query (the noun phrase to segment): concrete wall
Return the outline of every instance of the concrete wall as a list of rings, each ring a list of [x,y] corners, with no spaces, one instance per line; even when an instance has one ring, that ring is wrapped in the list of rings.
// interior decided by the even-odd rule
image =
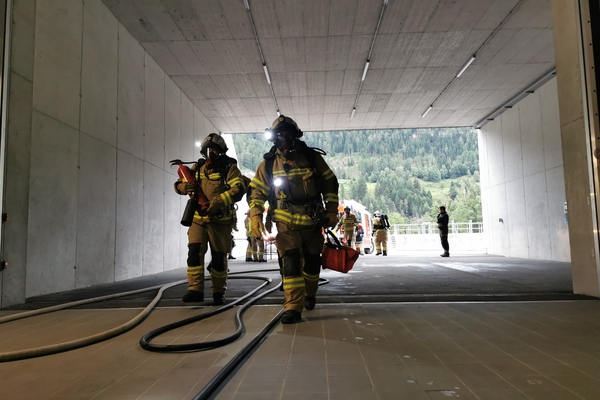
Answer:
[[[564,177],[556,79],[552,80],[483,127],[479,134],[479,145],[483,215],[487,252],[492,254],[531,259],[563,261],[570,261],[570,255],[568,225],[565,221],[563,209],[565,201]]]
[[[9,128],[7,138],[6,209],[11,219],[6,225],[4,257],[9,261],[9,268],[1,273],[0,306],[24,302],[26,297],[107,283],[185,266],[186,250],[186,232],[179,222],[185,199],[175,194],[172,187],[177,172],[167,163],[172,158],[195,159],[198,155],[193,143],[216,129],[99,0],[14,0],[14,23],[10,90]]]
[[[557,74],[557,81],[560,110],[560,127],[562,143],[562,151],[565,168],[564,177],[567,201],[569,205],[569,232],[571,243],[573,287],[575,293],[600,297],[600,261],[598,257],[598,234],[594,222],[597,217],[597,211],[593,209],[592,204],[598,197],[598,187],[592,183],[594,175],[591,167],[594,163],[590,160],[593,149],[589,144],[594,143],[597,148],[598,139],[589,130],[590,122],[586,115],[587,99],[597,95],[596,91],[588,86],[585,75],[590,76],[593,72],[593,66],[588,57],[584,56],[582,50],[592,48],[590,40],[583,41],[582,33],[586,36],[590,35],[590,19],[586,14],[590,5],[576,0],[552,0],[554,42]],[[584,15],[580,15],[580,10],[584,10]]]

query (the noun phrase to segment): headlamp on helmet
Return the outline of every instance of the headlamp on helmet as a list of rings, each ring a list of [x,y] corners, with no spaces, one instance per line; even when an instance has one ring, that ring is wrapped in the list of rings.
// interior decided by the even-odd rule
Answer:
[[[264,133],[265,139],[269,141],[274,141],[276,137],[276,135],[269,129],[271,128],[267,128]]]
[[[271,136],[268,140],[274,141],[281,132],[289,132],[293,134],[294,138],[299,138],[303,136],[303,132],[299,128],[296,122],[292,118],[281,115],[273,122],[273,124],[268,130]]]

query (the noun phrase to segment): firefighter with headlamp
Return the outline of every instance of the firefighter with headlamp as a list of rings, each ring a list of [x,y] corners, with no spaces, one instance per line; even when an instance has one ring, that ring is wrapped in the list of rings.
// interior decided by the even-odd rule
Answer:
[[[223,305],[226,287],[227,273],[227,256],[232,250],[231,232],[233,227],[235,212],[234,202],[240,201],[245,192],[245,185],[235,159],[229,157],[225,154],[228,149],[223,138],[218,133],[211,133],[203,141],[201,145],[201,153],[204,157],[191,167],[197,184],[182,181],[181,179],[175,182],[175,191],[181,195],[190,194],[197,190],[201,190],[210,201],[206,216],[195,213],[193,222],[188,231],[188,252],[187,265],[188,291],[183,297],[183,302],[204,302],[204,257],[210,244],[212,258],[210,271],[212,296],[215,305]]]
[[[294,120],[282,115],[273,122],[270,130],[274,144],[269,153],[264,154],[265,160],[260,164],[250,185],[253,189],[250,207],[251,225],[253,233],[258,236],[265,235],[265,228],[262,218],[266,200],[269,204],[269,216],[276,224],[277,231],[276,244],[278,251],[285,295],[283,323],[288,324],[300,321],[303,308],[311,311],[315,307],[321,263],[321,255],[324,240],[321,228],[334,228],[337,223],[338,191],[338,180],[322,157],[324,152],[310,148],[300,139],[303,134]]]

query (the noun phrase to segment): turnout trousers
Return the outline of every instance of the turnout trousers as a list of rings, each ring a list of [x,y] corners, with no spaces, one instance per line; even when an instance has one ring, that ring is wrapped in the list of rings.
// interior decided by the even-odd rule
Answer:
[[[202,293],[204,292],[204,261],[205,255],[208,250],[208,245],[210,245],[212,260],[212,267],[210,272],[211,280],[211,289],[212,293],[224,293],[226,289],[227,271],[227,254],[231,252],[232,248],[231,234],[232,224],[202,223],[200,224],[195,221],[188,231],[188,252],[187,267],[188,289]]]
[[[380,254],[382,251],[387,251],[387,247],[388,233],[385,229],[381,229],[376,232],[375,241],[376,252]]]
[[[264,240],[251,237],[249,237],[247,250],[246,251],[246,259],[252,259],[255,261],[259,261],[264,259]]]
[[[346,241],[346,245],[350,247],[355,248],[353,240],[354,236],[354,231],[353,229],[351,230],[344,230],[344,232],[343,234]]]
[[[286,224],[276,222],[277,229],[276,244],[281,262],[281,271],[283,279],[283,287],[285,296],[284,309],[297,311],[301,313],[304,307],[304,296],[311,297],[317,294],[319,278],[321,267],[321,256],[324,240],[322,233],[313,231],[311,227],[298,229],[290,227]]]

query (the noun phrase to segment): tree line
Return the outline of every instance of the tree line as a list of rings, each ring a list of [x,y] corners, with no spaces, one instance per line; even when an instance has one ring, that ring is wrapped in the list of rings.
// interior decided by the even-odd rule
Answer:
[[[454,221],[481,221],[481,209],[477,139],[475,132],[471,128],[412,129],[314,132],[305,133],[303,139],[309,146],[320,148],[327,152],[326,160],[340,181],[340,199],[353,199],[365,205],[372,211],[379,210],[389,215],[391,223],[401,223],[429,221],[437,215],[437,206],[445,204]],[[272,145],[260,134],[240,134],[233,137],[241,170],[254,172]]]

